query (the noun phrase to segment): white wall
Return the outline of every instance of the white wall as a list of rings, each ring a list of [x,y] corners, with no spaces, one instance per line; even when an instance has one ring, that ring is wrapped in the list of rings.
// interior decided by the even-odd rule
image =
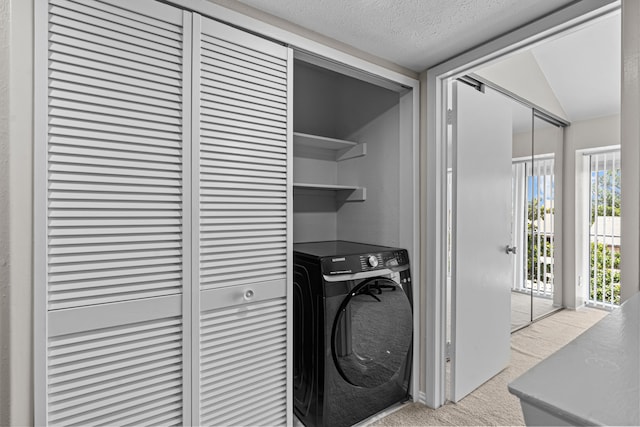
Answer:
[[[350,136],[351,140],[367,142],[367,156],[341,161],[338,167],[339,178],[344,182],[365,187],[367,191],[367,198],[365,202],[345,203],[338,212],[338,239],[389,246],[400,246],[400,210],[409,208],[399,206],[400,188],[400,174],[401,166],[399,160],[399,108],[395,106],[373,120]]]
[[[400,246],[400,162],[399,95],[386,89],[376,88],[366,83],[349,79],[341,86],[339,114],[341,118],[339,128],[341,132],[347,139],[367,143],[367,156],[341,161],[338,166],[338,177],[341,182],[367,187],[367,198],[365,202],[345,203],[338,212],[338,238],[344,240],[360,241],[366,243],[390,246]],[[408,205],[403,209],[411,209]]]
[[[545,127],[541,129],[536,129],[535,134],[534,155],[555,154],[557,137],[556,137],[557,127]],[[522,132],[513,135],[513,143],[512,154],[514,158],[530,157],[532,153],[531,148],[532,143],[531,132]]]
[[[9,281],[10,271],[9,264],[10,260],[9,229],[8,217],[9,213],[9,113],[10,109],[9,100],[9,86],[10,30],[10,12],[8,0],[0,0],[0,7],[0,425],[9,425],[10,387],[10,361],[9,352],[10,330],[9,326],[10,316],[10,290]]]
[[[624,301],[640,290],[640,166],[640,122],[638,118],[640,114],[640,3],[636,0],[622,0],[622,62],[621,101],[622,105],[621,116],[621,190],[624,198],[621,202],[621,226],[624,231],[621,237],[621,301]]]
[[[32,200],[33,90],[33,0],[0,0],[0,27],[5,33],[2,38],[0,76],[0,110],[3,114],[0,124],[0,158],[4,161],[8,158],[8,168],[4,163],[0,175],[0,203],[3,207],[0,230],[4,230],[0,244],[0,307],[2,313],[0,329],[0,425],[33,425],[32,394],[32,250]]]
[[[576,162],[579,157],[575,154],[580,151],[602,147],[620,145],[620,114],[581,122],[575,122],[565,129],[564,146],[564,176],[565,180],[564,191],[565,198],[563,220],[565,225],[564,230],[565,245],[564,250],[564,267],[562,277],[564,288],[564,303],[569,308],[577,308],[584,304],[584,287],[588,282],[587,278],[582,278],[582,285],[578,287],[578,276],[576,272],[576,246],[581,240],[577,239],[576,229],[580,230],[581,223],[577,217],[576,202],[577,193],[576,180]],[[640,216],[640,211],[635,213]],[[627,195],[623,193],[623,199]]]
[[[475,71],[476,74],[486,79],[499,85],[503,88],[522,97],[537,106],[542,108],[555,115],[567,120],[566,114],[551,88],[531,51],[527,50],[510,56],[507,58],[496,63]]]

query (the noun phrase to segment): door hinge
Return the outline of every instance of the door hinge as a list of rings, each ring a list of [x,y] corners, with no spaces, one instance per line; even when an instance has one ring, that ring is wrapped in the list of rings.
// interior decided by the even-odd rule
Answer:
[[[452,125],[453,123],[454,117],[453,110],[451,109],[447,109],[446,116],[446,121],[447,125]]]
[[[451,360],[451,342],[449,341],[447,341],[445,347],[445,359],[447,362]]]

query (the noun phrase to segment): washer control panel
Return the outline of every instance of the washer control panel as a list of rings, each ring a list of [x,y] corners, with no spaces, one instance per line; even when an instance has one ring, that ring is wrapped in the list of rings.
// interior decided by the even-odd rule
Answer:
[[[385,269],[394,269],[408,264],[408,254],[405,249],[386,252],[377,252],[353,255],[326,257],[322,259],[322,266],[323,274],[327,275],[348,274]]]

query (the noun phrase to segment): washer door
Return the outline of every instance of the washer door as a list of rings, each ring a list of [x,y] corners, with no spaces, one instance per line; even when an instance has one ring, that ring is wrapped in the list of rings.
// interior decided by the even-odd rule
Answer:
[[[409,299],[400,285],[391,279],[380,277],[373,277],[355,286],[343,302],[334,322],[332,334],[332,348],[333,358],[337,368],[344,379],[355,386],[373,388],[386,383],[402,368],[412,347],[412,330],[413,326],[412,309]]]

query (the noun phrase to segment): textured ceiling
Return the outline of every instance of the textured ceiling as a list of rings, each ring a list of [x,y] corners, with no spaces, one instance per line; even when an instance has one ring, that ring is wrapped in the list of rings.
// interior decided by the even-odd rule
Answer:
[[[565,6],[574,0],[413,0],[237,0],[242,3],[354,47],[412,70],[419,72]]]

